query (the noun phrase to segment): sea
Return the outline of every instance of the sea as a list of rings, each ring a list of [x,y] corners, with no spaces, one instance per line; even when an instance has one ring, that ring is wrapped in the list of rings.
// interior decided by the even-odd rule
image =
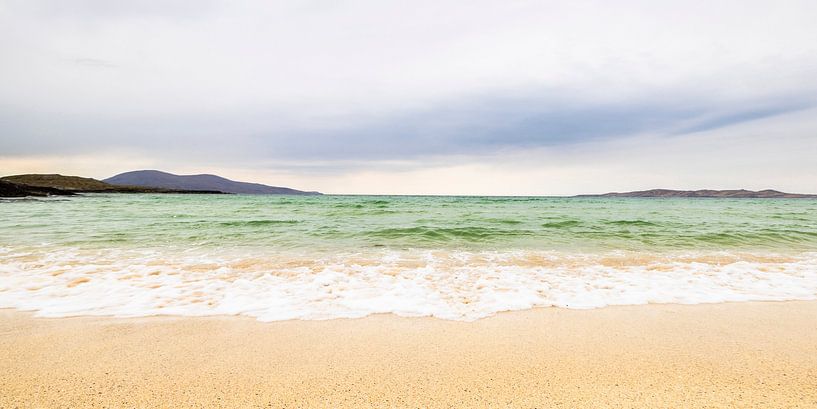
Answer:
[[[90,316],[140,317],[158,315],[200,316],[243,315],[263,321],[355,318],[383,312],[408,317],[435,317],[448,320],[473,321],[505,311],[547,307],[579,309],[658,303],[691,304],[754,301],[817,300],[817,199],[599,198],[406,196],[306,196],[90,194],[79,197],[3,200],[0,204],[0,307],[29,311],[43,317]]]

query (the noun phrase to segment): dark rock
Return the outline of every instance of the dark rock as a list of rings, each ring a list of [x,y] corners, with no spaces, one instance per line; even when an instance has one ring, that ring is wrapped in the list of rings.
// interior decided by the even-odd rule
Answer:
[[[39,197],[55,195],[72,195],[75,193],[68,191],[50,187],[43,187],[29,186],[11,182],[0,179],[0,197],[25,197],[34,196]]]

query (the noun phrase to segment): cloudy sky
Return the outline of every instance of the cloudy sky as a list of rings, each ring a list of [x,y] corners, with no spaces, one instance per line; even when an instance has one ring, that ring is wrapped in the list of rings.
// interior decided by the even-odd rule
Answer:
[[[461,194],[568,194],[653,188],[771,188],[800,192],[817,191],[817,1],[410,1],[240,1],[0,0],[0,173],[49,172],[104,178],[133,169],[159,169],[177,173],[217,173],[231,178],[336,193]]]

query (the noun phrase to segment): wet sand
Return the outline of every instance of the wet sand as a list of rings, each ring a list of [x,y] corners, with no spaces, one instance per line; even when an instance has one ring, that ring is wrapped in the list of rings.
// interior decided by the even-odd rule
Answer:
[[[382,315],[353,320],[260,322],[244,317],[63,318],[35,318],[29,313],[0,309],[0,407],[516,407],[817,407],[817,301],[696,305],[654,305],[575,310],[549,308],[507,313],[470,323]]]

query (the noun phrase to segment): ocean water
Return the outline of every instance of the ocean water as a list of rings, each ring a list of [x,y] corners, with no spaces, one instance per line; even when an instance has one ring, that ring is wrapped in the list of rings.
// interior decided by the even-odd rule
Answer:
[[[704,303],[757,300],[817,300],[817,199],[645,199],[609,198],[322,196],[315,197],[218,195],[96,195],[84,197],[4,200],[0,204],[0,308],[16,308],[49,317],[84,315],[140,316],[157,315],[247,315],[263,321],[357,317],[380,313],[470,321],[505,311],[542,307],[585,308],[648,303]]]

